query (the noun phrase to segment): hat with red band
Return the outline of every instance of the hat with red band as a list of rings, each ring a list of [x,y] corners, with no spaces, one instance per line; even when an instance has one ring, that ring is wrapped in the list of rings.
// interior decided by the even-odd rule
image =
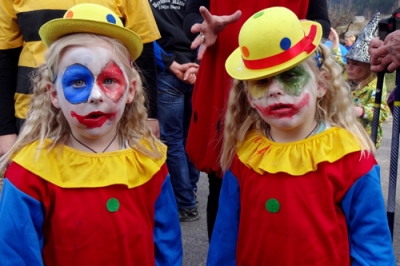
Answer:
[[[273,76],[283,72],[299,64],[309,57],[316,49],[321,40],[322,34],[322,28],[320,24],[316,22],[305,20],[299,20],[295,14],[287,8],[281,7],[273,7],[259,11],[247,20],[243,25],[239,34],[239,47],[227,59],[225,65],[227,71],[230,76],[239,80],[250,80]]]
[[[124,27],[124,26],[121,20],[114,12],[103,6],[90,3],[83,3],[72,7],[65,13],[64,18],[54,19],[44,24],[39,30],[39,34],[43,42],[47,46],[49,46],[58,39],[66,35],[76,33],[92,33],[107,36],[118,40],[129,50],[132,60],[135,60],[141,53],[143,49],[143,44],[141,38],[134,32]]]

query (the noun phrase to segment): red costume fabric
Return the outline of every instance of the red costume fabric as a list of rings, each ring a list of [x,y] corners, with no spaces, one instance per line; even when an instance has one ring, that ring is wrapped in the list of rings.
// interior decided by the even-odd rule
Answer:
[[[333,163],[327,162],[319,163],[317,171],[309,172],[301,176],[293,176],[283,172],[272,174],[266,173],[262,176],[246,166],[236,157],[232,165],[231,171],[238,180],[240,191],[240,200],[241,204],[240,221],[236,251],[237,265],[350,265],[350,250],[345,216],[341,208],[341,202],[346,193],[358,179],[368,173],[376,163],[374,156],[362,157],[359,152],[354,152]],[[279,202],[279,212],[274,212],[274,202]],[[348,166],[353,166],[353,171],[348,171]],[[259,221],[255,230],[255,220]],[[357,167],[354,166],[354,162],[358,162]],[[248,254],[259,254],[252,256]]]
[[[209,173],[214,173],[222,178],[222,173],[219,164],[219,157],[222,146],[223,126],[228,97],[232,83],[232,79],[227,73],[224,66],[227,58],[238,46],[238,37],[240,29],[246,20],[257,11],[274,6],[281,6],[289,8],[301,19],[305,19],[308,8],[308,0],[304,1],[281,0],[255,1],[251,2],[244,0],[233,1],[235,2],[217,1],[210,1],[210,12],[214,15],[228,15],[233,13],[237,10],[242,10],[242,17],[235,23],[229,25],[220,33],[216,42],[213,46],[208,48],[201,62],[192,98],[193,110],[186,147],[188,155],[191,160],[199,170]]]
[[[154,204],[158,197],[165,177],[168,173],[165,165],[146,183],[133,189],[127,189],[125,185],[117,184],[105,187],[91,188],[72,188],[66,189],[53,184],[30,172],[17,164],[12,164],[7,172],[13,172],[9,180],[23,192],[42,203],[45,210],[43,226],[43,237],[45,241],[42,252],[44,265],[72,265],[76,263],[85,263],[95,265],[155,265],[155,254],[153,237],[154,219]],[[109,227],[105,232],[100,229]]]

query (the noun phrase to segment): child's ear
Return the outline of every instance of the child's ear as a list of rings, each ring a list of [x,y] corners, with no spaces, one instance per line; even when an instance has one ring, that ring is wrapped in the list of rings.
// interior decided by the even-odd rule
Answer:
[[[47,83],[46,86],[48,93],[49,96],[52,103],[55,108],[60,109],[60,103],[59,101],[57,92],[55,87],[53,83]]]
[[[131,103],[134,99],[135,98],[137,82],[136,79],[133,79],[130,84],[128,90],[127,100],[126,103]]]
[[[326,93],[328,89],[326,85],[327,85],[327,81],[329,80],[329,76],[325,71],[321,71],[320,74],[322,78],[323,81],[319,80],[317,87],[317,98],[322,98]]]

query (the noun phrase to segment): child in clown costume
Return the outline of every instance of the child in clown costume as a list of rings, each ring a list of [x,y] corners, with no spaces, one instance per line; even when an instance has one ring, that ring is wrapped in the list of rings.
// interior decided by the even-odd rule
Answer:
[[[132,63],[140,54],[144,45],[137,34],[125,28],[116,14],[103,6],[92,4],[79,4],[68,10],[62,19],[55,19],[42,26],[39,32],[42,39],[49,49],[46,55],[46,63],[40,67],[34,80],[33,97],[28,117],[15,145],[0,159],[0,168],[4,169],[11,159],[6,172],[0,207],[0,265],[182,265],[181,235],[177,209],[165,161],[166,148],[152,134],[146,122],[147,117],[144,93],[139,75]]]
[[[224,140],[221,164],[225,172],[219,203],[219,209],[210,245],[207,265],[395,265],[393,249],[380,184],[379,167],[374,157],[374,146],[365,130],[353,114],[353,106],[348,86],[341,76],[341,69],[331,56],[329,49],[320,43],[322,32],[320,25],[311,21],[299,20],[294,13],[284,7],[272,7],[256,13],[245,22],[239,34],[239,47],[226,60],[226,71],[235,79],[230,94],[224,132]]]

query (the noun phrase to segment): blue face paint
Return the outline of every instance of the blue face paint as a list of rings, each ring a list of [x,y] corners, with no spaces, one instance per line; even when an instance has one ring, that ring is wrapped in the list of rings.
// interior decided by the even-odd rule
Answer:
[[[73,104],[79,104],[87,101],[89,97],[94,83],[94,79],[93,75],[90,70],[86,67],[80,64],[76,64],[68,67],[65,71],[63,75],[61,83],[63,87],[64,93],[66,100]]]

